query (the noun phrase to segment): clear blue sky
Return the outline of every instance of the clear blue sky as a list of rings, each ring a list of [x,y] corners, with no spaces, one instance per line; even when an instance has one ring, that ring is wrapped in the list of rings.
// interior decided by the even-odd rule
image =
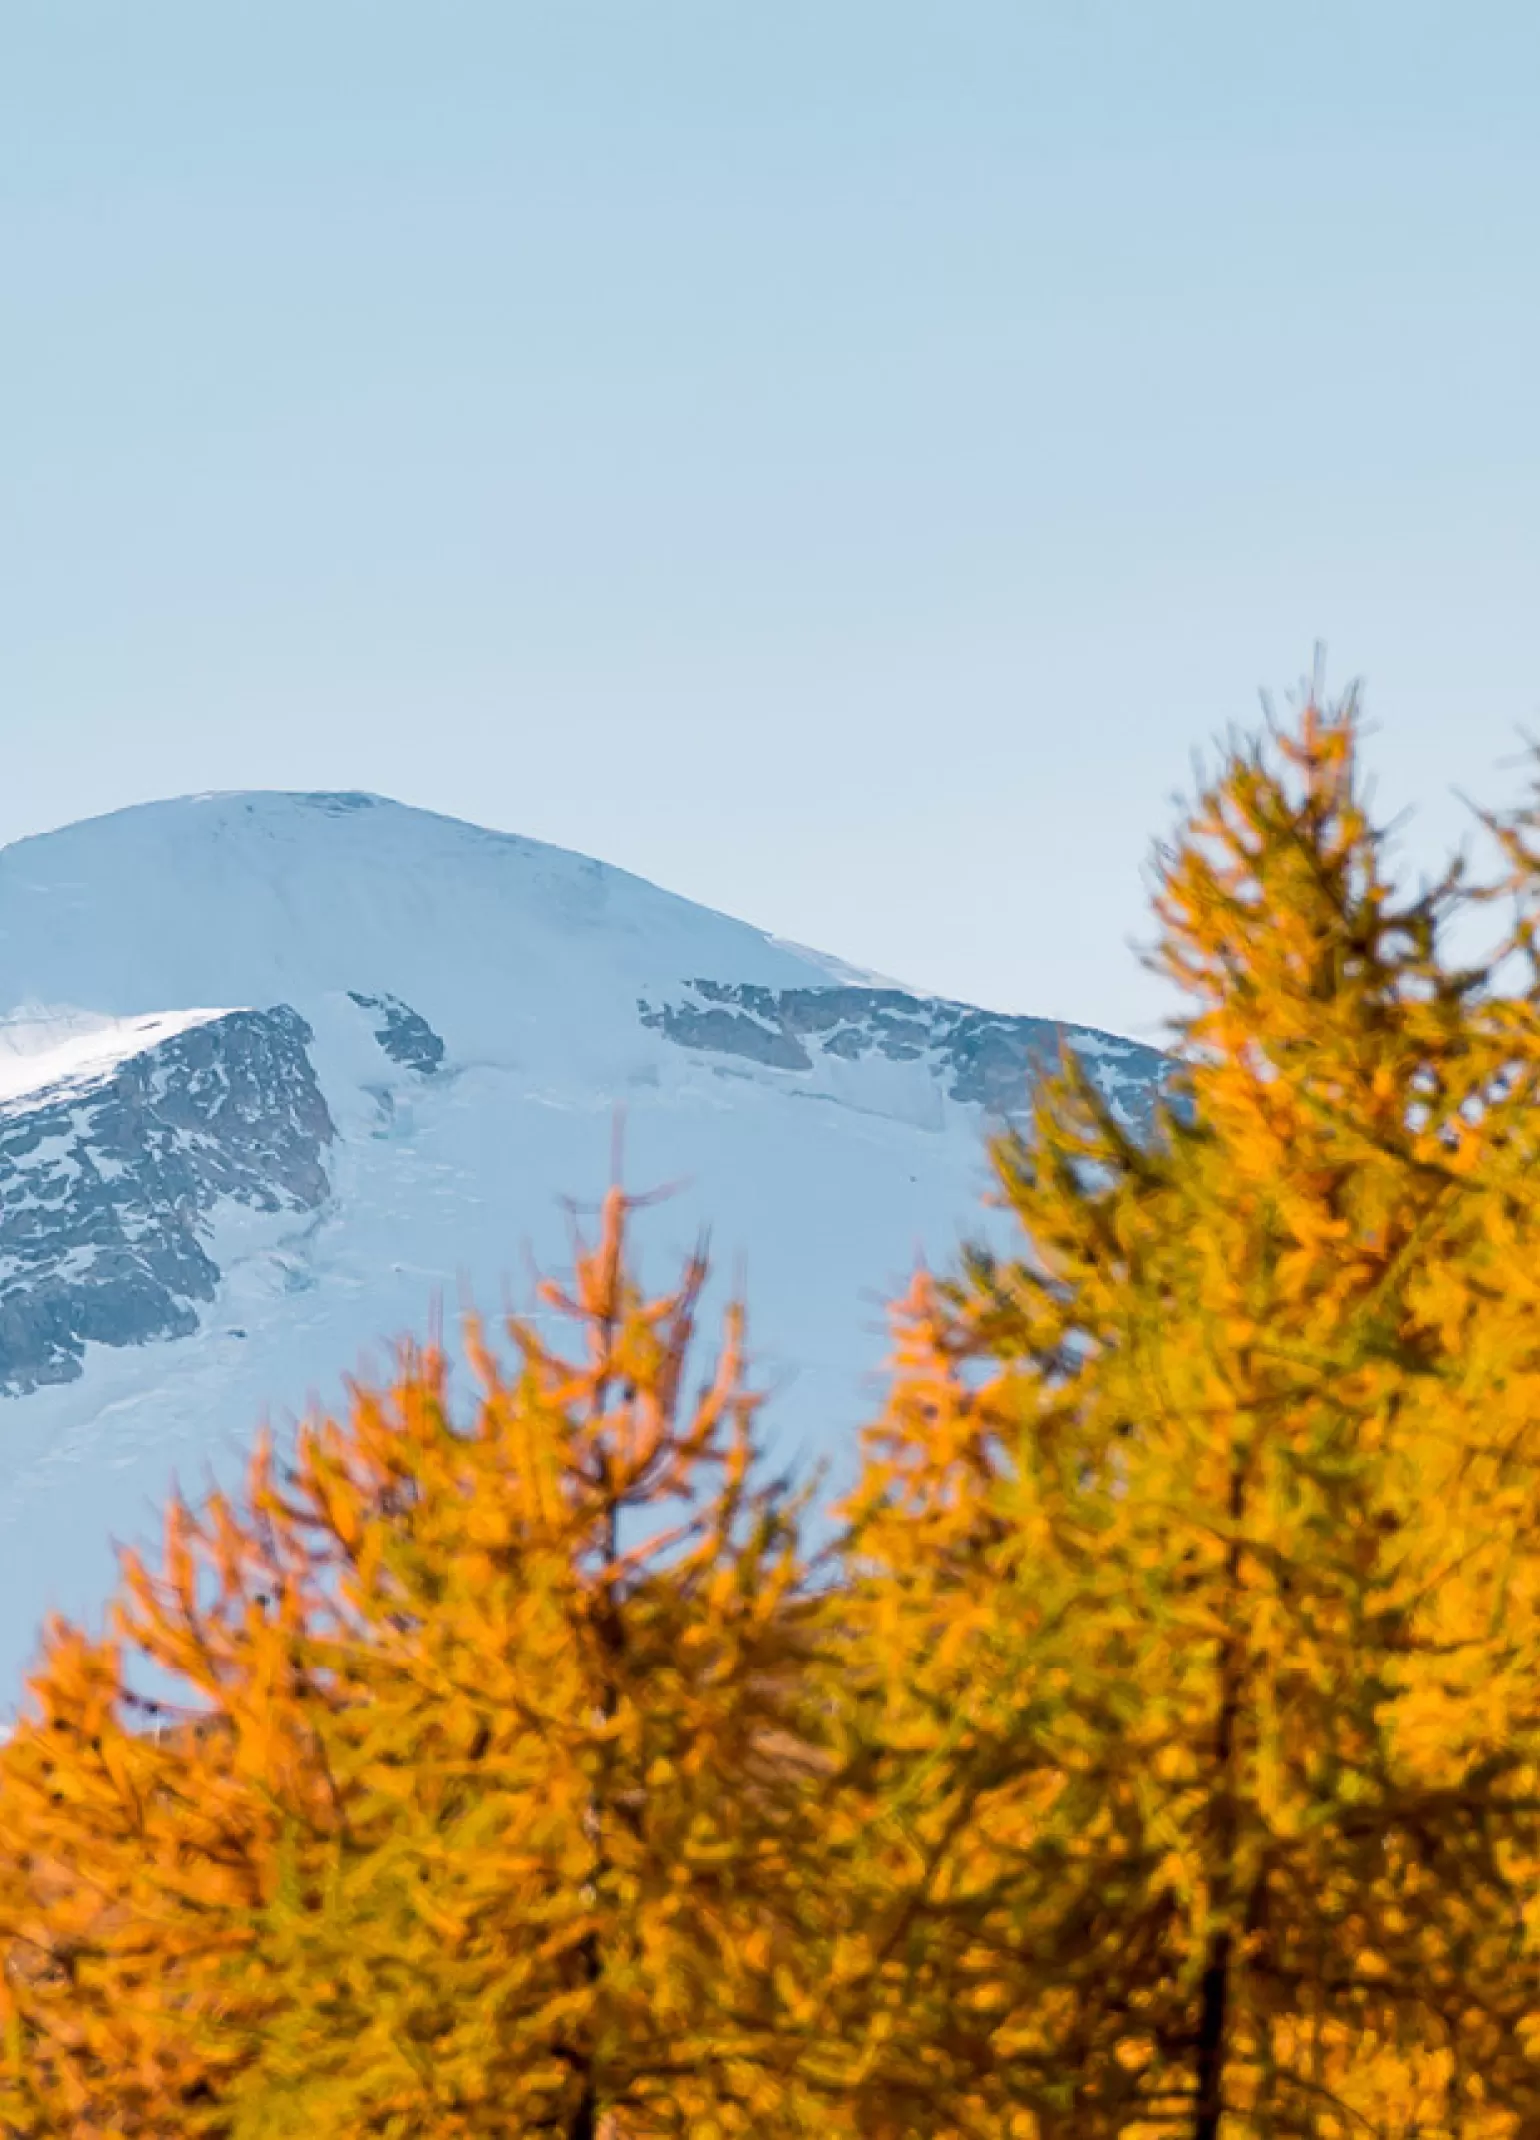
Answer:
[[[1433,854],[1462,822],[1450,786],[1496,798],[1521,725],[1540,728],[1540,6],[1418,0],[438,0],[4,0],[0,36],[0,838],[160,794],[227,786],[360,786],[579,848],[802,940],[967,999],[1152,1032],[1163,1000],[1127,945],[1144,927],[1144,864],[1198,745],[1292,682],[1323,637],[1334,676],[1366,675],[1385,807],[1424,803],[1411,852]]]

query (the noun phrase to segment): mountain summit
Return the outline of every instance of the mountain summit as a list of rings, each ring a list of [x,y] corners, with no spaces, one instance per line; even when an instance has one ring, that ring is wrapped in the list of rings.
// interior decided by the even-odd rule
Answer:
[[[176,1470],[189,1489],[229,1470],[260,1417],[290,1418],[397,1330],[422,1330],[435,1300],[526,1304],[528,1251],[546,1268],[566,1258],[564,1196],[595,1198],[608,1178],[615,1111],[623,1113],[627,1185],[675,1187],[644,1234],[666,1263],[711,1220],[728,1268],[743,1267],[759,1364],[788,1448],[849,1451],[884,1344],[878,1310],[916,1247],[945,1258],[961,1229],[978,1227],[986,1123],[1022,1106],[1033,1071],[1067,1036],[1132,1125],[1146,1121],[1165,1059],[1108,1033],[982,1011],[899,988],[575,854],[362,794],[228,793],[134,807],[0,850],[0,1665],[13,1679],[45,1605],[89,1610],[111,1573],[107,1534],[138,1535]]]

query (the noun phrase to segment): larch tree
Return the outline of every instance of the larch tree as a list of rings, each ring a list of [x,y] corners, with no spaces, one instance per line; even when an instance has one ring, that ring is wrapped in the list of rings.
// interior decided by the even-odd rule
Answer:
[[[1509,858],[1499,883],[1472,887],[1461,864],[1415,893],[1398,893],[1363,795],[1356,702],[1324,708],[1313,694],[1294,727],[1234,746],[1159,864],[1157,965],[1186,992],[1179,1070],[1152,1137],[1140,1140],[1073,1058],[1039,1089],[1028,1130],[997,1145],[1000,1192],[1022,1233],[1016,1255],[971,1252],[957,1281],[919,1279],[900,1317],[897,1373],[849,1514],[841,1763],[865,1802],[842,1810],[835,1890],[846,1915],[838,2024],[872,2133],[1351,2140],[1535,2140],[1540,2130],[1540,989],[1535,813],[1489,820]],[[1501,890],[1514,894],[1516,920],[1491,957],[1463,965],[1449,950],[1455,922]]]
[[[511,1375],[471,1331],[480,1389],[468,1423],[455,1423],[439,1354],[407,1351],[392,1388],[355,1390],[347,1414],[306,1425],[288,1462],[259,1447],[243,1498],[170,1506],[161,1568],[128,1560],[112,1641],[51,1627],[24,1722],[0,1758],[0,1905],[6,2057],[0,2128],[10,2133],[288,2140],[298,2132],[454,2137],[537,2133],[584,2140],[809,2131],[784,2048],[792,1928],[815,1865],[816,1809],[802,1720],[807,1582],[793,1496],[759,1477],[738,1310],[730,1312],[716,1373],[698,1399],[685,1390],[703,1263],[668,1297],[644,1300],[626,1268],[624,1197],[614,1191],[569,1293],[543,1286],[546,1317],[567,1318],[581,1341],[563,1351],[533,1318],[517,1322]],[[186,1683],[186,1712],[147,1732],[126,1691],[134,1655]]]

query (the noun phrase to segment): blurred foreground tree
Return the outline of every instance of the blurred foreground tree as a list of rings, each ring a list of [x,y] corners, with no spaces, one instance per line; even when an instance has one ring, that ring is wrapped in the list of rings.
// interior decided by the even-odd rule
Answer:
[[[644,1302],[626,1272],[624,1199],[615,1191],[570,1295],[543,1286],[544,1302],[581,1334],[571,1358],[523,1322],[511,1380],[472,1335],[481,1392],[468,1432],[452,1423],[438,1354],[406,1354],[393,1389],[355,1391],[349,1415],[305,1427],[290,1467],[260,1447],[243,1501],[171,1506],[160,1573],[129,1560],[114,1644],[54,1626],[0,1777],[0,1936],[7,1940],[4,2127],[13,2133],[291,2140],[293,2135],[735,2135],[767,2120],[795,2131],[796,2083],[774,2063],[774,1982],[813,1841],[798,1718],[803,1568],[786,1495],[757,1482],[736,1310],[711,1387],[693,1404],[682,1393],[703,1266],[696,1260],[673,1296]],[[188,1683],[189,1715],[167,1731],[131,1728],[121,1644]]]

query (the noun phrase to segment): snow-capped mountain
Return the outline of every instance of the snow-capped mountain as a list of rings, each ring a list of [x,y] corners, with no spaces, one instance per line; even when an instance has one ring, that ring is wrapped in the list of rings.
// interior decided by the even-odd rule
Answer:
[[[231,1471],[259,1418],[282,1424],[428,1319],[433,1303],[528,1306],[528,1255],[546,1269],[567,1257],[566,1197],[593,1203],[609,1177],[618,1109],[628,1187],[673,1189],[643,1224],[643,1275],[663,1280],[710,1221],[720,1282],[745,1285],[768,1424],[785,1449],[849,1459],[885,1345],[882,1306],[921,1250],[941,1259],[982,1222],[983,1131],[1023,1102],[1034,1064],[1054,1056],[1065,1033],[1133,1125],[1147,1121],[1165,1058],[1117,1036],[923,997],[772,937],[583,857],[357,793],[208,795],[130,809],[0,850],[0,1711],[7,1707],[45,1606],[90,1613],[111,1579],[110,1537],[143,1537],[174,1472],[189,1490]]]

